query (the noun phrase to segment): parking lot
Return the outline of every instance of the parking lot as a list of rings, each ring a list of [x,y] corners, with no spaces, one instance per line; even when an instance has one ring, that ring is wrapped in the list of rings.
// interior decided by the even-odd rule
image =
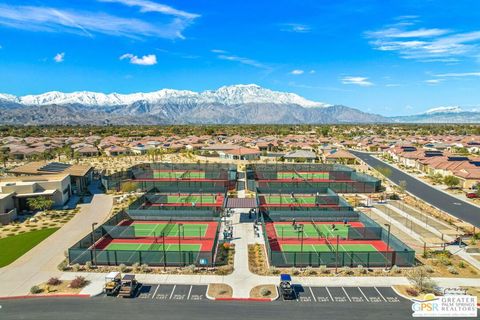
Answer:
[[[298,285],[294,285],[296,299],[288,302],[313,303],[373,303],[377,304],[382,303],[398,303],[405,300],[397,294],[395,292],[391,287],[311,287]],[[282,296],[280,300],[284,300]]]
[[[206,296],[207,289],[207,285],[186,285],[164,284],[143,284],[136,290],[135,298],[142,299],[161,300],[184,301],[197,301],[208,300]]]

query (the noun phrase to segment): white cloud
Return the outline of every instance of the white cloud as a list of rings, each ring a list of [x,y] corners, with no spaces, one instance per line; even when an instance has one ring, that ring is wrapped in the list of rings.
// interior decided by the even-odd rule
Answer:
[[[311,70],[310,69],[309,74],[315,74],[316,72],[316,70]]]
[[[225,50],[218,49],[214,49],[210,52],[217,53],[217,59],[237,62],[242,64],[252,66],[256,68],[265,69],[269,70],[271,68],[270,67],[264,64],[253,59],[234,55]]]
[[[442,79],[427,79],[429,80],[425,80],[425,83],[432,85],[438,84],[444,80]]]
[[[60,32],[69,33],[91,37],[96,33],[99,34],[137,38],[152,37],[172,39],[183,38],[182,32],[192,23],[193,18],[184,18],[177,16],[170,18],[164,19],[160,22],[152,23],[139,19],[127,17],[122,17],[101,12],[70,9],[60,9],[49,7],[23,6],[17,6],[4,4],[0,4],[0,24],[7,27],[31,31],[54,32]]]
[[[65,57],[65,53],[63,52],[59,53],[58,53],[53,57],[55,58],[53,58],[55,62],[59,63],[63,62]]]
[[[453,73],[437,74],[434,76],[439,77],[480,77],[480,72],[465,72],[463,73]]]
[[[449,29],[429,28],[416,28],[417,21],[406,21],[402,20],[395,24],[387,26],[380,30],[374,31],[369,31],[365,33],[366,37],[370,39],[370,43],[376,50],[397,52],[403,59],[412,59],[427,62],[435,61],[450,62],[455,62],[464,57],[474,57],[478,52],[480,41],[480,31],[475,31],[459,33]]]
[[[289,32],[302,33],[307,33],[311,31],[311,29],[308,25],[295,23],[285,23],[287,24],[282,24],[282,28],[281,31]]]
[[[300,75],[304,73],[304,70],[298,69],[294,69],[296,70],[292,70],[290,73],[290,74],[295,75]]]
[[[146,55],[140,58],[138,56],[128,53],[123,55],[120,58],[120,60],[128,59],[129,60],[131,64],[141,65],[148,66],[157,64],[157,60],[156,55],[152,54]]]
[[[199,17],[200,15],[179,10],[176,9],[167,5],[162,4],[151,1],[145,0],[96,0],[100,2],[117,3],[132,7],[140,7],[140,12],[155,12],[187,19],[194,19]]]
[[[373,86],[373,83],[369,81],[367,77],[353,76],[346,76],[341,79],[343,84],[354,85],[362,86],[365,87],[369,86]]]

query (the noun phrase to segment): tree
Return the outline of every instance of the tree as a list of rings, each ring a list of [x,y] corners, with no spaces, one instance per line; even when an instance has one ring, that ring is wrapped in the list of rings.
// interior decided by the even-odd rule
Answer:
[[[456,187],[457,186],[460,184],[460,179],[454,176],[446,176],[443,181],[445,185],[446,185],[450,188]]]
[[[0,148],[0,153],[1,161],[3,162],[3,166],[6,170],[6,163],[9,157],[10,149],[9,147],[5,146],[4,146]]]
[[[27,203],[30,209],[35,210],[41,210],[41,211],[50,209],[53,206],[54,202],[52,199],[42,196],[38,197],[32,197],[27,199]]]
[[[425,267],[421,266],[414,268],[408,273],[407,278],[420,292],[433,292],[436,285],[436,284],[431,278],[428,271]]]

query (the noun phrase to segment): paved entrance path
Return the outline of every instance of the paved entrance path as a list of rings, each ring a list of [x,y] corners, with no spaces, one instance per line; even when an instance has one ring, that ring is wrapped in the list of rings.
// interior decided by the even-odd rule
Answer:
[[[28,293],[31,287],[47,280],[53,276],[61,276],[62,272],[56,268],[65,258],[64,251],[85,236],[91,229],[92,222],[103,222],[108,216],[111,210],[113,202],[112,197],[98,192],[98,181],[94,181],[90,189],[94,196],[90,203],[79,205],[80,211],[72,219],[56,232],[11,264],[0,269],[0,296],[8,296],[23,295]]]

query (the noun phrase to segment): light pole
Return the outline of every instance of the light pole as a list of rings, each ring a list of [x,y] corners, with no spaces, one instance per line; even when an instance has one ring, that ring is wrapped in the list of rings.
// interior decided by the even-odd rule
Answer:
[[[387,238],[387,246],[385,255],[386,257],[385,269],[389,268],[388,267],[388,254],[387,256],[388,252],[390,239],[390,235],[391,225],[389,224],[385,224],[385,227],[386,225],[388,229]]]
[[[304,238],[304,234],[303,229],[304,231],[304,225],[302,224],[300,224],[299,227],[301,235],[301,251],[303,254],[303,248]]]
[[[99,223],[94,222],[91,226],[92,226],[92,235],[93,253],[93,265],[96,269],[97,263],[96,256],[96,252],[95,235],[95,226]]]
[[[181,259],[181,263],[183,266],[183,256],[181,248],[181,232],[183,228],[183,224],[181,223],[179,223],[178,226],[178,240],[179,252]]]

